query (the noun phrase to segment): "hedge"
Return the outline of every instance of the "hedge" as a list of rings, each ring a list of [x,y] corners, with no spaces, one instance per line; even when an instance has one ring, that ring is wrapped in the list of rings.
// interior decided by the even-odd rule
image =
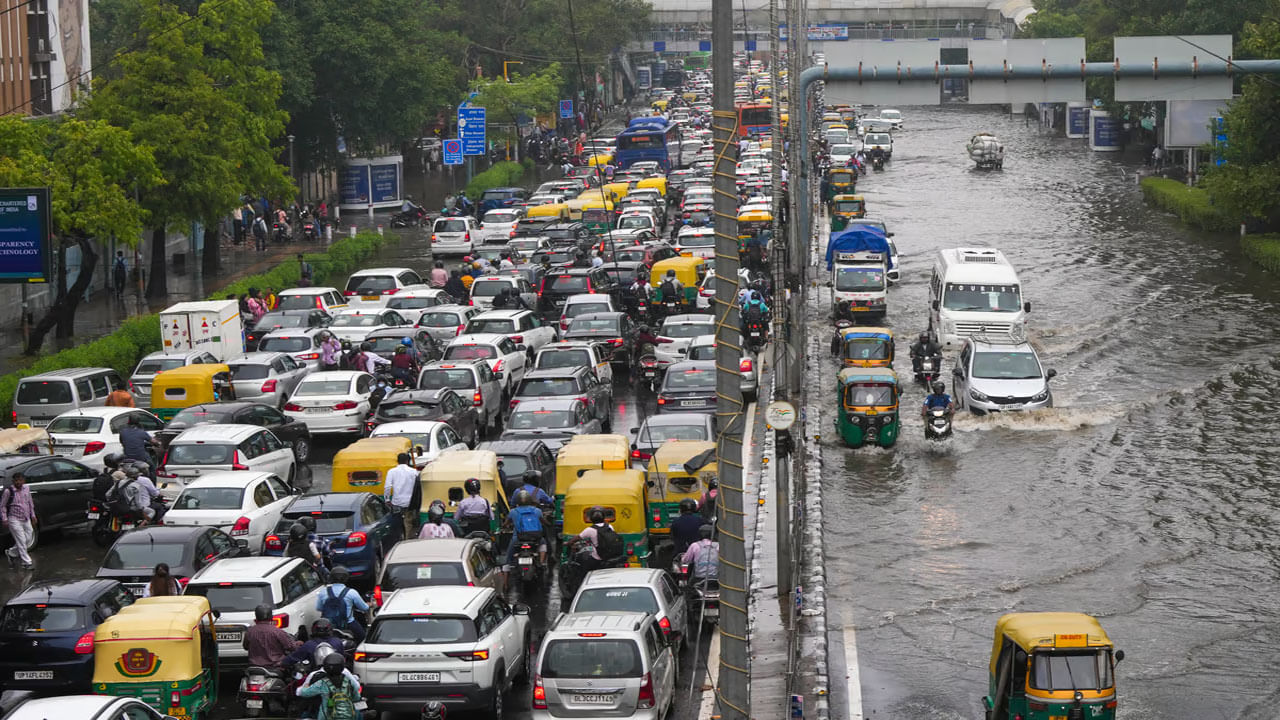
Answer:
[[[1145,199],[1156,206],[1174,213],[1185,223],[1209,231],[1234,231],[1238,226],[1238,222],[1225,215],[1221,210],[1214,206],[1207,192],[1201,188],[1189,187],[1184,183],[1176,180],[1156,177],[1146,177],[1141,180],[1141,188]]]
[[[1246,235],[1241,238],[1241,246],[1244,253],[1247,257],[1269,271],[1280,273],[1280,235]]]
[[[493,188],[517,186],[525,173],[525,168],[520,163],[505,161],[496,164],[487,170],[476,175],[466,187],[464,192],[472,201],[479,203],[482,195],[485,191]]]
[[[0,376],[0,402],[5,418],[10,416],[14,394],[20,378],[65,368],[80,367],[110,367],[126,378],[144,355],[161,349],[159,315],[154,314],[127,319],[115,332],[99,339],[40,358],[23,370]],[[394,236],[385,237],[367,232],[337,241],[322,253],[310,253],[303,255],[312,266],[317,286],[332,282],[356,269]],[[213,293],[209,299],[223,299],[229,294],[241,295],[250,287],[284,289],[296,287],[299,279],[299,267],[296,262],[284,262],[263,273],[242,278]]]

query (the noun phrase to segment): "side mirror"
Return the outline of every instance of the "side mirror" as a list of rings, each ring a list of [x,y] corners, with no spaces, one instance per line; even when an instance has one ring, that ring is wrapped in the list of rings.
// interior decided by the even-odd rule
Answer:
[[[935,311],[939,309],[939,301],[935,300],[930,302],[930,307]]]
[[[526,604],[522,603],[517,603],[513,605],[513,613],[516,615],[524,615],[526,616],[530,614],[531,610],[530,606]]]
[[[1025,301],[1023,305],[1023,309],[1025,313],[1030,313],[1031,311],[1031,304],[1029,301]]]
[[[957,377],[963,377],[963,371],[960,367],[956,367],[952,369],[952,374]]]
[[[1125,652],[1121,649],[1115,651],[1114,655],[1114,659],[1116,663],[1123,661],[1125,657]]]
[[[895,233],[891,232],[886,232],[886,236],[889,237],[894,237],[895,235]]]
[[[421,445],[416,445],[414,448],[414,453],[420,456],[425,454],[425,448]]]
[[[1049,369],[1046,373],[1046,380],[1056,377],[1057,373],[1055,369]]]
[[[237,555],[247,555],[249,551],[248,540],[246,539],[235,539],[235,543],[237,551]]]
[[[515,348],[516,346],[517,351],[521,351],[522,352],[527,350],[527,346],[524,344],[516,344]]]
[[[652,480],[646,480],[646,487],[655,487],[656,483]]]

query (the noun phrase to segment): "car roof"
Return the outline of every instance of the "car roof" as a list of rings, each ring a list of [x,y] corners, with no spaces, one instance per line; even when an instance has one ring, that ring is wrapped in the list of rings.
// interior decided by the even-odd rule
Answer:
[[[477,315],[472,319],[511,319],[525,315],[530,314],[530,310],[518,309],[491,309]]]
[[[557,618],[552,627],[548,630],[548,634],[562,632],[567,634],[585,630],[639,631],[644,625],[645,620],[650,617],[647,613],[637,612],[609,611],[600,612],[566,613]]]
[[[190,350],[183,352],[167,352],[162,350],[146,354],[141,360],[169,357],[183,357],[188,358],[195,357],[206,354],[206,350]]]
[[[330,287],[309,287],[305,288],[292,288],[283,290],[277,294],[277,297],[285,295],[310,295],[321,294],[331,292],[339,292],[336,288]]]
[[[289,569],[292,565],[302,563],[301,558],[270,556],[257,556],[253,557],[236,557],[224,558],[201,569],[191,579],[192,583],[219,581],[268,580],[270,576]]]
[[[240,409],[249,407],[267,405],[263,403],[246,400],[231,400],[196,404],[182,410],[196,410],[200,411],[221,410],[225,410],[233,412]]]
[[[275,475],[274,473],[257,471],[214,471],[205,473],[186,484],[184,491],[191,488],[208,487],[222,487],[245,488],[254,483]]]
[[[371,437],[394,435],[398,432],[427,433],[439,427],[448,425],[444,421],[421,420],[405,420],[382,423],[371,432]]]
[[[369,268],[356,271],[350,274],[353,276],[360,276],[384,274],[396,274],[408,271],[416,273],[412,268],[406,267],[381,267],[377,268]]]
[[[715,371],[716,368],[715,361],[709,360],[705,361],[681,361],[673,363],[668,366],[667,373],[674,371],[679,372],[684,372],[693,370],[708,371]]]
[[[407,326],[402,326],[398,327],[388,327],[382,328],[372,331],[366,335],[365,339],[377,338],[389,336],[412,337],[414,331],[420,329]]]
[[[97,718],[102,712],[118,703],[123,705],[128,698],[102,695],[66,695],[57,697],[29,698],[9,711],[3,717],[25,720],[41,717],[69,717],[86,720]]]
[[[111,579],[90,578],[73,580],[53,580],[34,583],[11,598],[7,604],[51,603],[71,604],[92,599],[116,585],[118,581]]]
[[[33,380],[52,379],[63,379],[76,377],[93,372],[115,372],[109,368],[95,367],[96,368],[84,367],[77,368],[65,368],[28,376],[20,380],[24,382]]]
[[[559,340],[545,345],[539,349],[538,355],[545,351],[568,350],[572,350],[576,351],[589,350],[601,341],[579,340]]]
[[[588,573],[581,587],[594,586],[649,585],[657,586],[664,571],[656,568],[638,568],[612,568],[596,570]]]
[[[397,293],[390,299],[403,298],[432,297],[436,297],[446,292],[442,289],[438,288],[418,288],[414,289],[406,289]]]
[[[601,311],[599,312],[592,312],[576,316],[573,319],[574,322],[585,319],[605,319],[616,320],[627,315],[626,313],[618,311]]]
[[[457,303],[451,303],[434,306],[426,309],[425,312],[439,312],[443,311],[452,312],[469,312],[479,310],[476,307]]]
[[[475,372],[479,372],[479,367],[477,363],[487,363],[482,359],[459,359],[457,360],[438,360],[427,363],[422,368],[423,370],[434,369],[466,369]]]
[[[709,324],[714,324],[715,321],[714,316],[706,314],[695,314],[687,313],[685,314],[676,314],[667,316],[664,320],[664,324],[677,324],[686,323]]]
[[[568,296],[565,300],[565,304],[598,303],[608,303],[612,301],[611,296],[597,293],[576,293]]]
[[[711,415],[700,413],[671,413],[651,415],[644,420],[641,426],[670,426],[693,425],[711,425],[713,420]]]
[[[326,328],[308,328],[296,327],[294,328],[281,328],[275,329],[263,336],[263,339],[270,337],[281,337],[285,338],[292,337],[312,337],[326,330]]]
[[[495,345],[508,337],[507,335],[494,333],[474,333],[459,335],[449,342],[449,346],[473,344],[488,344]]]
[[[343,510],[358,506],[368,497],[372,497],[372,493],[364,492],[324,492],[299,496],[294,498],[286,508],[286,512],[319,510],[327,508],[335,508]]]
[[[394,390],[384,398],[384,402],[410,401],[427,402],[438,402],[444,396],[457,393],[450,388],[443,387],[441,388],[423,390],[417,389],[407,389]]]
[[[393,562],[409,562],[443,560],[458,560],[462,558],[464,550],[477,544],[478,540],[466,538],[439,538],[426,540],[415,539],[403,540],[394,545],[392,549],[388,554],[384,564]]]
[[[211,528],[205,526],[183,525],[168,525],[158,526],[152,525],[124,533],[117,539],[115,543],[133,544],[148,543],[153,541],[176,540],[185,541],[198,536]]]
[[[319,379],[337,380],[342,379],[349,381],[357,376],[368,374],[361,371],[345,370],[333,370],[331,371],[321,371],[308,374],[303,380],[303,382]]]
[[[401,589],[392,594],[379,611],[379,617],[395,614],[405,614],[429,610],[433,613],[467,614],[475,615],[494,592],[491,588],[464,586],[433,586]],[[447,538],[427,541],[433,543],[446,542]]]
[[[237,442],[263,429],[259,426],[254,425],[214,423],[196,425],[182,431],[172,442],[189,442],[224,441],[228,440]]]
[[[574,376],[590,372],[585,366],[575,366],[567,368],[549,368],[530,370],[524,376],[525,379],[537,379],[555,377]]]
[[[277,358],[284,357],[292,357],[289,353],[274,351],[259,351],[244,354],[224,362],[229,365],[248,363],[268,363]]]
[[[500,456],[505,455],[530,455],[536,451],[538,445],[546,445],[539,439],[509,438],[482,442],[477,445],[475,449],[491,451]]]
[[[133,408],[111,407],[95,406],[97,407],[83,407],[60,414],[56,417],[86,417],[113,418],[131,412],[136,412],[140,410],[145,413],[149,411],[141,408]]]
[[[579,405],[586,405],[578,398],[542,398],[522,401],[516,408],[511,411],[513,415],[517,413],[532,411],[551,411],[570,410]]]

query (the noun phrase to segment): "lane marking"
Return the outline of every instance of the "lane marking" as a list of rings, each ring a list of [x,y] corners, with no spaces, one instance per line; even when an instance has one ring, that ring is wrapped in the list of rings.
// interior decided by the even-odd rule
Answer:
[[[847,621],[843,629],[843,638],[845,661],[847,677],[847,693],[849,713],[849,720],[863,720],[863,714],[860,681],[860,674],[854,626]]]
[[[712,718],[716,705],[716,686],[718,679],[720,643],[720,635],[718,626],[714,626],[715,630],[712,635],[708,648],[707,661],[707,669],[705,684],[708,689],[703,690],[698,718]]]

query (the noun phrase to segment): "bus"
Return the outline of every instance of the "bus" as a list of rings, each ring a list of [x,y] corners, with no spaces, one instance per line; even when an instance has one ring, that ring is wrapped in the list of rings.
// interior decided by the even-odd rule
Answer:
[[[625,130],[616,137],[615,163],[619,169],[625,169],[640,161],[656,161],[665,173],[682,166],[681,157],[682,138],[679,125],[670,122],[666,117],[660,116],[634,118]]]
[[[683,88],[686,82],[686,72],[682,69],[669,67],[662,73],[661,80],[662,87],[670,89],[679,89]]]
[[[771,129],[772,117],[772,106],[763,104],[741,104],[736,107],[738,124],[738,134],[743,137],[769,133]]]

